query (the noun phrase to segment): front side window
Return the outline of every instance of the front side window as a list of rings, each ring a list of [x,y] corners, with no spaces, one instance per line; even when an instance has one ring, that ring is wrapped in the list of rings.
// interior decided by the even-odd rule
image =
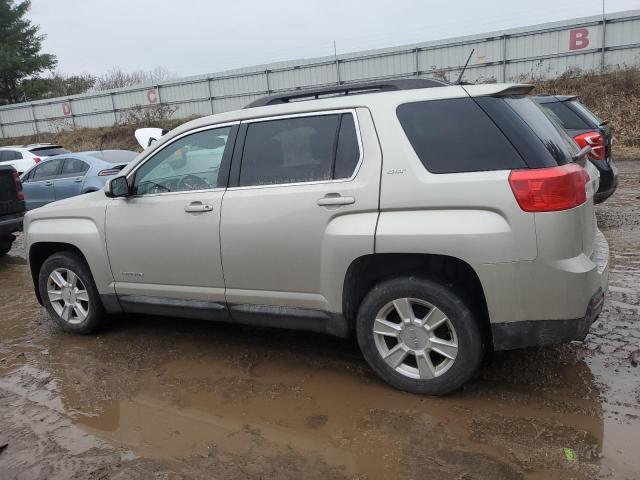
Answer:
[[[358,142],[352,114],[328,114],[323,115],[271,120],[252,123],[248,126],[243,150],[239,186],[252,186],[321,181],[352,177],[360,157]]]
[[[50,160],[44,162],[37,166],[34,172],[30,177],[31,181],[38,181],[50,179],[55,177],[58,173],[62,160]]]
[[[154,155],[136,171],[133,191],[137,195],[172,192],[180,192],[210,189],[218,187],[218,179],[220,167],[231,130],[231,126],[197,132],[181,138],[170,144]]]

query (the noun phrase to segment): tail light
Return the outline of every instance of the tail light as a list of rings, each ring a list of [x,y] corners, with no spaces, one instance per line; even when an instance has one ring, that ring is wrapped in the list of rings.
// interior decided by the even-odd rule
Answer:
[[[98,176],[109,176],[118,174],[121,170],[121,168],[112,168],[114,169],[109,169],[103,170],[98,173]]]
[[[13,178],[17,195],[17,199],[20,201],[24,201],[24,194],[21,181],[17,172],[13,172]]]
[[[521,209],[527,212],[544,212],[566,210],[583,204],[586,200],[586,186],[590,179],[588,173],[578,164],[572,163],[561,166],[540,169],[514,170],[509,174],[509,184]]]
[[[37,164],[41,162],[41,158],[39,157],[34,157],[32,158],[36,165]]]
[[[592,150],[588,158],[595,160],[605,160],[605,138],[601,133],[593,131],[594,132],[589,132],[575,136],[574,139],[581,149],[586,146],[590,146]]]

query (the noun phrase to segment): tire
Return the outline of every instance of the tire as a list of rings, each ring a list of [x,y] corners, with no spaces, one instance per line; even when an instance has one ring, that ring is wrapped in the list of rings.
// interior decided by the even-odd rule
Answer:
[[[395,388],[415,394],[444,395],[456,390],[469,380],[481,363],[485,352],[485,345],[478,319],[474,313],[454,291],[453,285],[445,285],[432,280],[413,277],[403,277],[385,281],[375,286],[366,296],[359,308],[356,327],[359,346],[367,363],[384,381]],[[401,318],[413,318],[412,323],[402,322]]]
[[[53,255],[47,258],[40,269],[38,283],[40,295],[51,318],[61,329],[67,332],[82,334],[88,334],[96,332],[105,323],[105,312],[90,271],[84,259],[74,252],[64,251]],[[73,307],[64,308],[68,305]],[[52,276],[55,271],[57,275]]]
[[[11,250],[13,242],[14,242],[16,237],[14,235],[10,235],[6,237],[1,239],[0,240],[0,256],[4,256],[5,255]]]

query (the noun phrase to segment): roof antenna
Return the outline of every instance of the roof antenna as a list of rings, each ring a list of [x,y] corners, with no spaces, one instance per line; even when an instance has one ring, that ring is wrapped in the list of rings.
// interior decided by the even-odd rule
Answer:
[[[458,78],[454,84],[456,85],[460,85],[464,73],[473,54],[475,50],[475,48],[471,50],[471,51],[462,70],[459,75]]]

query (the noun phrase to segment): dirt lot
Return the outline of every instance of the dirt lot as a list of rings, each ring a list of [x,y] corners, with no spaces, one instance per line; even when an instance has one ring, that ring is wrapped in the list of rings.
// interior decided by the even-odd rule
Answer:
[[[611,285],[603,313],[585,342],[556,347],[496,353],[462,391],[445,398],[429,398],[400,393],[382,384],[365,365],[354,342],[305,333],[136,316],[114,319],[111,327],[97,336],[79,337],[58,332],[34,299],[21,245],[0,261],[0,478],[5,479],[187,479],[338,479],[427,478],[450,479],[636,479],[640,477],[640,326],[640,162],[619,162],[622,183],[616,195],[598,210],[599,225],[609,240],[612,253]]]

